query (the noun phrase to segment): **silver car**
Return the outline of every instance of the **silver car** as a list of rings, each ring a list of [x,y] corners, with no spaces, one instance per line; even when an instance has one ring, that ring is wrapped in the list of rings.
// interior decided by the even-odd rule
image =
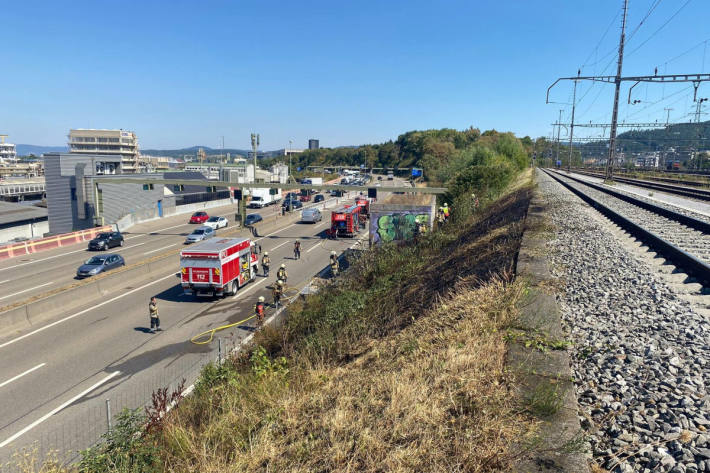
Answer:
[[[208,226],[200,226],[193,231],[190,235],[188,235],[185,241],[185,244],[189,244],[208,239],[209,238],[214,237],[216,233],[214,229]]]
[[[302,211],[302,217],[301,221],[305,223],[316,223],[322,221],[322,214],[318,209],[314,208],[308,208]]]

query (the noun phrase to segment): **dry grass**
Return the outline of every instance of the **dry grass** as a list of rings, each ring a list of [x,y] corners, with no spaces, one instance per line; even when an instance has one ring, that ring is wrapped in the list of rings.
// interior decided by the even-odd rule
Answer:
[[[346,365],[313,367],[259,378],[250,376],[250,396],[239,382],[210,392],[209,400],[189,401],[173,414],[163,433],[167,471],[350,471],[365,472],[388,471],[504,471],[512,457],[508,449],[512,441],[531,434],[532,425],[519,414],[504,372],[505,343],[502,329],[516,317],[516,306],[523,294],[523,284],[493,280],[483,285],[473,276],[458,283],[454,296],[445,297],[437,308],[394,336],[371,342],[365,353]],[[219,404],[219,409],[209,413],[202,410],[205,406]],[[200,410],[201,423],[195,424],[195,408]]]

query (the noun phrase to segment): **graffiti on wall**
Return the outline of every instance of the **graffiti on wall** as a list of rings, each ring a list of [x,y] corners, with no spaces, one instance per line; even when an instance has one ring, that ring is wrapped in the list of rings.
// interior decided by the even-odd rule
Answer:
[[[386,214],[377,216],[373,215],[371,235],[373,244],[384,242],[407,240],[414,238],[417,226],[422,223],[430,227],[429,213],[398,213]]]

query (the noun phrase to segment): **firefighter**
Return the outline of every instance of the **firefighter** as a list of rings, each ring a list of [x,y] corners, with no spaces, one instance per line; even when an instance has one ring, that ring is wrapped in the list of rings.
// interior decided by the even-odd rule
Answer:
[[[332,273],[334,277],[337,276],[339,266],[336,252],[332,251],[330,255],[330,266]]]
[[[438,223],[442,226],[445,220],[444,214],[443,207],[439,207],[437,217]]]
[[[281,281],[286,282],[288,276],[286,271],[285,264],[281,264],[279,269],[277,272],[277,279]]]
[[[278,280],[274,286],[272,290],[272,294],[275,308],[279,308],[280,300],[283,294],[283,281],[279,280]]]
[[[294,243],[294,259],[298,260],[299,258],[300,260],[300,253],[301,253],[300,249],[301,245],[300,246],[300,241],[296,240]]]
[[[450,215],[450,211],[447,203],[444,203],[443,210],[444,216],[444,220],[445,222],[448,221]]]
[[[157,301],[155,297],[151,297],[149,304],[150,328],[151,333],[155,333],[157,331],[161,331],[160,324],[159,314],[158,310]]]
[[[264,275],[264,277],[268,277],[269,274],[270,260],[268,252],[265,251],[263,254],[262,261],[262,267]]]
[[[257,303],[254,306],[254,314],[256,318],[257,326],[261,327],[262,323],[263,324],[265,312],[265,307],[264,303],[265,299],[263,296],[260,296]]]

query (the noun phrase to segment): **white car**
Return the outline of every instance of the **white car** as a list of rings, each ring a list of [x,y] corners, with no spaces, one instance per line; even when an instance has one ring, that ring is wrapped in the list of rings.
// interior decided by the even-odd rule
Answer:
[[[223,228],[227,227],[228,223],[227,218],[219,216],[211,216],[208,220],[204,222],[203,226],[208,226],[216,230],[216,229]]]

